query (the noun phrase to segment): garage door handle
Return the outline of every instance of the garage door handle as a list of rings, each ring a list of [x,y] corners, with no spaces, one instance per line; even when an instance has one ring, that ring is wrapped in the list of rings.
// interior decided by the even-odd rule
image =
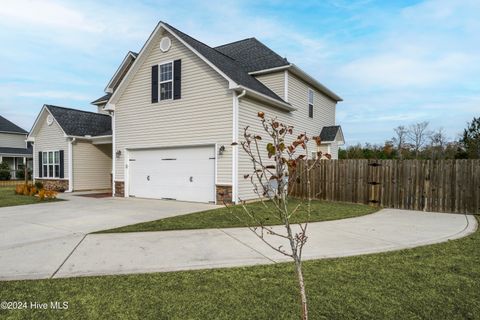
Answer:
[[[189,181],[192,182],[193,182],[193,176],[190,176]]]

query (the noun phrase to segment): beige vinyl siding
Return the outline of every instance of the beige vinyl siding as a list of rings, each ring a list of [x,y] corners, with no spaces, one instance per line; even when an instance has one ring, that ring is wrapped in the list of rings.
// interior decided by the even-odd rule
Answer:
[[[73,145],[73,187],[74,191],[100,189],[111,189],[111,180],[110,176],[112,167],[112,148],[111,144],[94,145],[90,142],[77,140]]]
[[[26,135],[24,134],[4,133],[0,133],[0,147],[19,148],[26,148],[26,144],[25,139],[26,141]]]
[[[257,115],[259,111],[264,112],[267,119],[274,117],[285,124],[294,126],[294,134],[287,142],[292,141],[299,133],[304,132],[310,137],[319,135],[323,126],[335,125],[335,111],[336,103],[317,90],[314,90],[314,115],[312,119],[308,115],[308,92],[309,86],[300,79],[289,73],[288,87],[289,101],[297,110],[290,112],[283,111],[277,108],[267,106],[259,102],[249,99],[241,99],[239,106],[239,138],[241,142],[243,138],[244,127],[249,126],[250,132],[259,134],[265,138],[266,136]],[[249,179],[244,179],[244,174],[251,174],[253,169],[250,159],[240,146],[239,151],[238,184],[238,192],[239,198],[244,200],[253,199],[257,197],[253,191],[253,187]],[[318,149],[312,140],[308,147],[309,156]],[[331,149],[333,159],[338,157],[338,148],[336,144]],[[263,152],[268,141],[265,139],[261,141],[261,146],[260,150]]]
[[[69,175],[68,168],[69,159],[68,150],[68,144],[67,139],[64,135],[63,131],[56,121],[56,119],[50,126],[47,124],[46,117],[49,113],[46,110],[39,119],[39,123],[40,127],[35,137],[33,157],[34,159],[34,177],[38,177],[38,152],[42,151],[55,151],[64,150],[64,179],[68,179]]]
[[[283,111],[274,107],[267,106],[259,102],[249,99],[241,99],[239,105],[239,140],[243,142],[244,128],[249,126],[249,132],[260,135],[263,139],[259,142],[260,150],[262,154],[263,161],[267,159],[266,152],[266,145],[269,141],[266,134],[263,130],[260,119],[258,117],[258,111],[264,112],[267,120],[276,117],[279,121],[289,125],[295,125],[296,121],[295,111],[291,112]],[[244,178],[244,174],[252,174],[253,168],[251,160],[241,146],[239,146],[238,171],[238,195],[241,200],[255,199],[257,197],[253,190],[253,186],[250,180]],[[295,126],[293,135],[288,137],[287,143],[292,142],[300,132],[305,131],[300,127]],[[314,144],[309,143],[309,151],[316,151]]]
[[[165,34],[169,36],[172,41],[172,45],[169,51],[164,53],[159,50],[159,42],[162,35],[155,38],[145,61],[138,70],[115,105],[115,133],[116,145],[115,150],[121,150],[122,154],[116,161],[116,173],[115,180],[120,181],[125,179],[125,149],[150,148],[212,144],[225,145],[226,149],[223,155],[217,157],[217,184],[231,184],[231,171],[232,114],[233,99],[226,80],[171,35]],[[161,101],[157,103],[151,103],[151,65],[182,59],[181,86],[181,99]]]
[[[260,75],[255,76],[257,79],[265,85],[276,94],[283,99],[285,99],[285,71],[283,70],[278,72]]]
[[[289,72],[288,88],[289,102],[298,109],[295,112],[295,122],[298,128],[305,128],[302,130],[307,130],[312,135],[319,135],[323,126],[328,126],[335,125],[335,116],[336,102],[332,100],[319,91],[310,86],[305,82]],[[314,103],[313,118],[308,117],[308,90],[310,87],[314,92]]]

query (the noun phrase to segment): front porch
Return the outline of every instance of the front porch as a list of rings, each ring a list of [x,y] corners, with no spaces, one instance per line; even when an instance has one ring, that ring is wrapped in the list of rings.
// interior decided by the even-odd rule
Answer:
[[[4,162],[9,165],[10,173],[10,180],[24,179],[24,169],[26,165],[31,174],[33,166],[33,161],[32,156],[18,155],[0,154],[0,163]]]

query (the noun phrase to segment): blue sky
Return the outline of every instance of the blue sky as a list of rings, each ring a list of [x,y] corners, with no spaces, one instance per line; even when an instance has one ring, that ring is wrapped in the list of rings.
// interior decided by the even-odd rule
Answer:
[[[104,88],[128,50],[139,51],[158,21],[164,20],[181,30],[212,46],[254,36],[302,68],[344,98],[337,108],[337,122],[342,125],[348,144],[360,142],[380,143],[392,137],[395,126],[429,120],[432,129],[443,127],[450,139],[456,138],[470,120],[480,114],[480,0],[389,1],[346,0],[312,1],[231,1],[227,0],[193,1],[75,1],[45,0],[39,1],[17,0],[3,3],[0,8],[0,114],[29,130],[41,106],[46,103],[78,108],[94,111],[89,102],[101,96]]]

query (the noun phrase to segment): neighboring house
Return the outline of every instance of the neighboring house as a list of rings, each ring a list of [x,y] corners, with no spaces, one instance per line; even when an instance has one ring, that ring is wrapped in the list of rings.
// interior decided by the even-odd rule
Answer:
[[[241,141],[246,126],[260,133],[261,128],[257,113],[262,110],[269,117],[275,117],[295,127],[295,132],[306,132],[311,136],[325,136],[321,150],[329,152],[335,160],[338,156],[338,145],[343,143],[343,135],[335,120],[336,104],[341,98],[295,65],[280,56],[254,38],[250,38],[213,48],[185,34],[166,23],[160,22],[138,54],[129,52],[105,89],[106,94],[92,103],[97,107],[98,115],[109,113],[112,117],[113,134],[111,138],[113,186],[115,196],[154,198],[168,198],[187,201],[216,202],[255,198],[253,188],[243,175],[250,172],[252,167],[247,155],[234,142]],[[35,155],[42,139],[35,137]],[[313,141],[309,150],[318,151]]]
[[[43,182],[46,188],[67,191],[73,191],[107,189],[111,189],[112,141],[111,117],[108,115],[49,105],[44,105],[37,118],[29,135],[29,141],[33,142],[34,162],[34,180]]]
[[[30,169],[32,165],[32,146],[26,141],[28,132],[1,116],[0,117],[0,162],[6,162],[9,164],[11,172],[11,178],[13,179],[17,178],[17,171],[21,169],[26,164]]]

